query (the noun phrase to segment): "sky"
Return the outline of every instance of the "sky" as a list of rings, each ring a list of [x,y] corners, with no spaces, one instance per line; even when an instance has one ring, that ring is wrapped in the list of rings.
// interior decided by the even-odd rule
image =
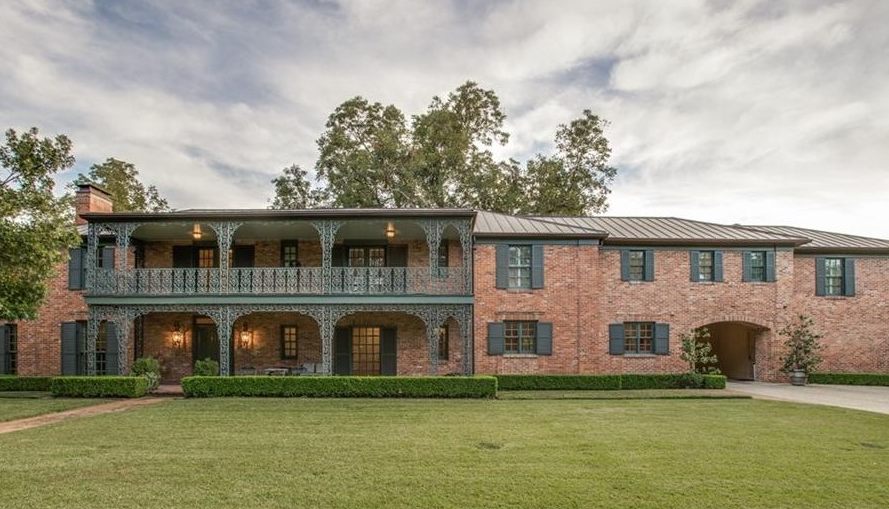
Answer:
[[[293,162],[311,171],[327,117],[341,103],[355,96],[396,106],[408,116],[425,111],[434,95],[444,96],[469,79],[497,93],[506,116],[510,142],[495,153],[521,161],[552,152],[554,131],[589,109],[610,122],[606,131],[618,175],[611,188],[609,216],[674,216],[720,223],[792,225],[889,239],[889,2],[881,0],[647,1],[327,1],[12,1],[0,5],[0,129],[37,127],[44,136],[64,134],[73,140],[77,166],[57,178],[59,187],[110,156],[136,164],[142,182],[155,185],[174,208],[266,208],[273,194],[272,179]]]

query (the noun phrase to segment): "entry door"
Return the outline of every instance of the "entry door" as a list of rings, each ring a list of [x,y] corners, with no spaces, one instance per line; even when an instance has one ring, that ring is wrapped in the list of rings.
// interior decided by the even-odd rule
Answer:
[[[397,375],[397,337],[395,328],[363,327],[337,327],[335,335],[335,351],[334,374],[339,375]]]
[[[199,318],[195,320],[193,330],[193,363],[199,360],[203,360],[209,358],[219,362],[219,343],[216,325],[212,321]]]

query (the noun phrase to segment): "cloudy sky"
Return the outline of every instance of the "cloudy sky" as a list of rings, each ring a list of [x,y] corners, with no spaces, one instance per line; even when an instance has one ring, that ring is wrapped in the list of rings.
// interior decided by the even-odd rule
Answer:
[[[317,156],[315,143],[331,110],[354,95],[397,106],[408,115],[423,111],[433,95],[444,95],[468,79],[496,91],[506,112],[510,143],[497,154],[523,160],[550,149],[555,128],[590,109],[612,123],[607,132],[619,174],[613,186],[609,214],[675,216],[723,223],[784,224],[889,238],[889,2],[881,0],[839,1],[507,1],[500,2],[448,1],[132,1],[128,2],[16,0],[0,4],[0,129],[38,126],[44,135],[66,134],[74,140],[77,168],[59,180],[67,181],[110,156],[135,163],[145,183],[155,184],[175,208],[266,206],[272,193],[271,179],[292,162],[311,169]]]

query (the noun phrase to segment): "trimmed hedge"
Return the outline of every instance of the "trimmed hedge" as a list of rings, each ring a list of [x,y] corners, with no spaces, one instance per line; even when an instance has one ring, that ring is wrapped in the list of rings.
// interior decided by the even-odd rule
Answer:
[[[610,390],[703,388],[712,389],[724,389],[726,385],[726,377],[721,375],[658,374],[625,374],[623,375],[495,375],[498,381],[498,387],[502,390]]]
[[[499,390],[621,390],[621,375],[496,375]]]
[[[37,391],[46,392],[51,390],[51,385],[52,377],[26,376],[4,375],[0,375],[0,391]]]
[[[808,376],[808,383],[823,384],[857,385],[872,386],[889,386],[889,374],[881,373],[810,373]]]
[[[148,389],[148,381],[146,377],[140,376],[65,376],[52,378],[51,390],[54,396],[69,397],[115,397],[136,398],[145,395]]]
[[[389,398],[494,398],[497,390],[497,379],[490,376],[458,377],[453,376],[421,377],[360,377],[356,376],[294,377],[251,376],[217,377],[193,376],[182,379],[182,387],[186,397],[352,397]]]

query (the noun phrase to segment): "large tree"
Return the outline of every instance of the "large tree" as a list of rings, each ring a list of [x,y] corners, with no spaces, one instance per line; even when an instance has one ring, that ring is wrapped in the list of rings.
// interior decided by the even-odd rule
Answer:
[[[54,195],[54,175],[73,166],[74,158],[71,153],[72,143],[66,136],[60,135],[54,138],[40,138],[37,127],[20,134],[11,129],[5,132],[6,143],[0,147],[0,320],[11,321],[34,318],[45,299],[48,281],[67,256],[67,248],[78,245],[80,241],[73,223],[73,203],[70,195],[58,197]]]
[[[105,162],[92,165],[87,175],[79,174],[77,181],[89,181],[97,184],[110,193],[115,212],[162,212],[171,210],[167,200],[162,198],[154,185],[145,186],[138,178],[139,173],[134,164],[113,158],[108,158]]]
[[[282,174],[271,181],[275,187],[275,196],[270,205],[269,209],[305,209],[323,205],[325,201],[322,190],[313,188],[307,176],[307,172],[298,165],[294,164],[283,169]]]
[[[611,151],[603,130],[607,123],[586,109],[582,117],[557,127],[554,154],[538,154],[524,165],[512,159],[498,160],[492,150],[508,143],[509,135],[504,128],[505,116],[496,93],[468,80],[444,98],[434,97],[426,111],[413,117],[408,128],[403,113],[392,105],[386,106],[357,97],[342,103],[328,118],[325,131],[317,141],[320,154],[315,166],[316,174],[333,206],[350,207],[465,207],[509,213],[544,215],[572,215],[602,212],[607,208],[607,198],[616,170],[607,164]],[[307,194],[311,190],[304,174],[295,179],[285,171],[283,176],[272,181],[276,187],[274,203],[285,202],[296,188]]]

